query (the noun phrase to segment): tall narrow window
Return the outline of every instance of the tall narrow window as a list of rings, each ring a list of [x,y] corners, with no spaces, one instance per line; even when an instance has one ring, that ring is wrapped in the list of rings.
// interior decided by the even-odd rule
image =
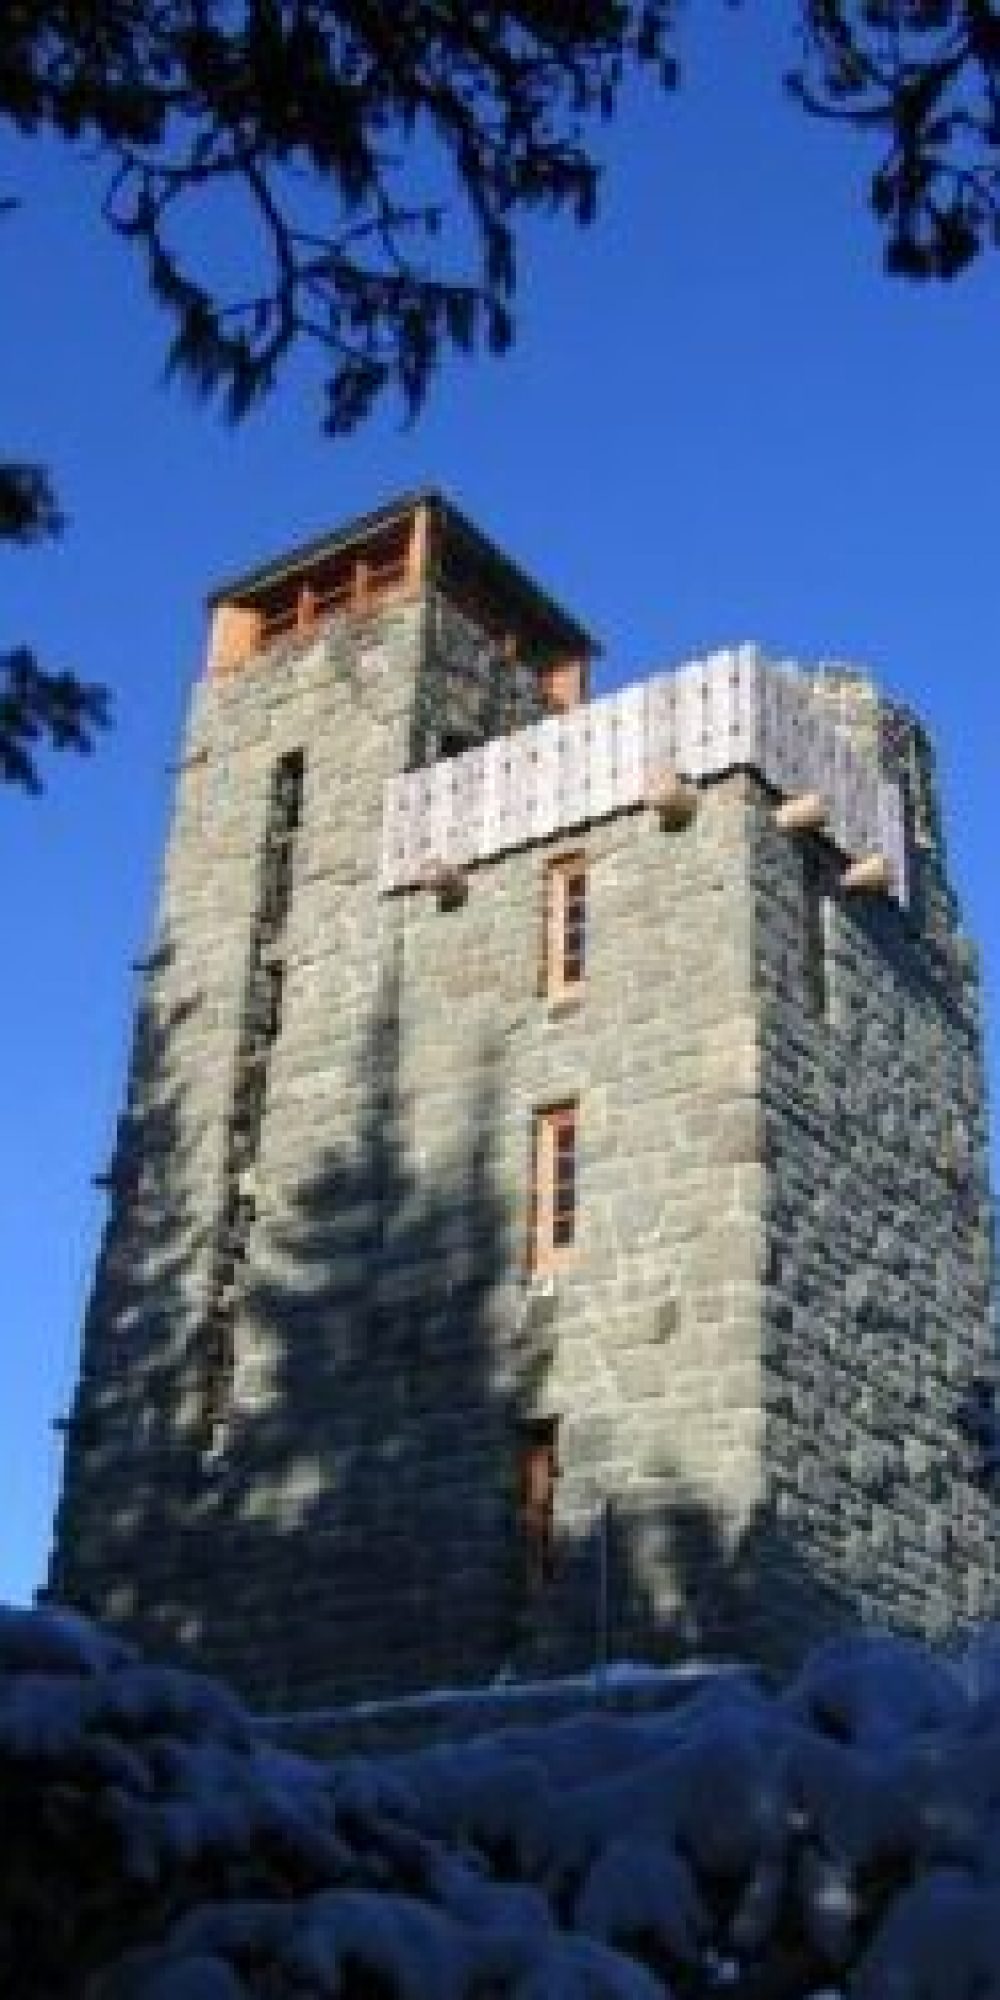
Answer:
[[[542,988],[553,997],[559,997],[579,989],[584,979],[586,963],[587,903],[587,881],[585,856],[579,853],[556,858],[547,865],[545,878]]]
[[[262,942],[271,942],[283,926],[290,904],[292,888],[292,849],[301,820],[304,785],[304,755],[301,749],[283,754],[274,766],[261,862],[262,884],[259,911],[259,934]]]
[[[826,899],[821,861],[814,848],[806,846],[803,859],[803,955],[806,1003],[810,1013],[818,1019],[826,1018],[828,995],[826,941]]]
[[[533,1125],[530,1218],[529,1265],[534,1272],[552,1271],[571,1253],[576,1240],[578,1197],[578,1106],[575,1101],[536,1112]]]
[[[554,1546],[555,1484],[558,1475],[557,1418],[529,1420],[522,1425],[518,1445],[517,1480],[518,1519],[525,1564],[525,1577],[529,1590],[538,1590],[552,1575]]]
[[[283,754],[278,760],[273,772],[268,830],[272,837],[279,837],[295,832],[300,822],[304,781],[304,752],[299,749]]]

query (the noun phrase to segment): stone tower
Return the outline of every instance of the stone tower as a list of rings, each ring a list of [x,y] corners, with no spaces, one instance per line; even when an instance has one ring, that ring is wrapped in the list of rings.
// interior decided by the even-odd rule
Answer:
[[[945,1638],[1000,1608],[991,1446],[996,1353],[978,970],[947,879],[932,754],[921,725],[851,670],[786,668],[742,647],[590,702],[588,634],[448,503],[424,492],[219,588],[210,601],[209,663],[193,699],[151,948],[144,962],[126,1104],[107,1176],[110,1210],[85,1328],[80,1388],[71,1418],[49,1594],[90,1608],[164,1653],[197,1657],[270,1706],[588,1663],[598,1653],[675,1657],[696,1648],[789,1659],[820,1633],[860,1619]]]

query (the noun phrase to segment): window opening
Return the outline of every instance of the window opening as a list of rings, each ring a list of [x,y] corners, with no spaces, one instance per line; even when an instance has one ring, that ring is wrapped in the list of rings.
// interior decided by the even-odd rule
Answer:
[[[268,832],[274,837],[294,832],[298,828],[301,817],[305,762],[303,750],[297,749],[284,754],[278,759],[272,779],[271,800]]]
[[[542,981],[543,991],[557,998],[578,988],[583,982],[586,966],[587,922],[587,881],[585,857],[580,853],[556,858],[548,864],[545,877],[544,927]]]
[[[538,1112],[535,1116],[533,1130],[530,1214],[529,1268],[537,1273],[552,1270],[574,1246],[577,1230],[578,1132],[578,1107],[574,1101]]]
[[[222,605],[219,611],[242,622],[232,642],[238,659],[249,656],[256,648],[293,634],[308,634],[320,619],[340,613],[363,614],[377,610],[398,598],[412,583],[408,524],[402,524],[378,541],[367,544],[364,555],[348,548],[313,564],[306,579],[299,575],[284,578],[269,586],[251,603]]]
[[[554,1567],[555,1492],[558,1475],[558,1418],[524,1421],[518,1442],[517,1475],[518,1522],[525,1569],[525,1581],[530,1591],[539,1590],[551,1578]]]
[[[803,913],[803,948],[806,1000],[809,1011],[815,1018],[826,1018],[828,1003],[828,980],[826,934],[826,899],[822,866],[815,849],[806,846],[803,859],[804,894]]]

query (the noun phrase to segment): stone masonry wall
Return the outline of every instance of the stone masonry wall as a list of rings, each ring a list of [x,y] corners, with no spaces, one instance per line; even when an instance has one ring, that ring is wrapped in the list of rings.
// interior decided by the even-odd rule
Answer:
[[[975,955],[959,934],[941,849],[916,846],[912,911],[840,894],[832,855],[813,840],[812,863],[822,882],[826,996],[820,1012],[809,1006],[803,900],[810,842],[790,840],[773,827],[770,801],[760,793],[751,830],[761,1013],[762,1092],[767,1151],[764,1349],[766,1528],[762,1538],[762,1574],[784,1632],[778,1650],[798,1651],[813,1627],[815,1607],[784,1586],[783,1560],[790,1545],[850,1619],[889,1624],[934,1639],[953,1637],[969,1621],[998,1615],[997,1508],[960,1421],[960,1408],[976,1382],[995,1383],[997,1354],[991,1307],[991,1216],[987,1174],[985,1091]],[[887,713],[862,683],[858,704],[877,725]]]
[[[552,1003],[537,991],[544,862],[568,844],[551,841],[472,870],[466,905],[444,913],[427,893],[405,892],[399,1077],[414,1158],[432,1185],[450,1186],[447,1271],[456,1309],[427,1324],[427,1275],[408,1258],[388,1283],[414,1310],[414,1337],[454,1348],[468,1319],[460,1300],[484,1247],[476,1238],[478,1186],[488,1176],[502,1234],[490,1293],[490,1339],[477,1364],[473,1397],[499,1416],[489,1491],[512,1531],[518,1420],[543,1414],[559,1418],[558,1561],[549,1592],[532,1607],[512,1595],[491,1656],[469,1654],[468,1668],[490,1671],[505,1663],[577,1666],[594,1658],[597,1636],[602,1502],[612,1498],[609,1645],[618,1652],[658,1645],[678,1653],[705,1636],[724,1640],[728,1557],[759,1496],[760,1402],[757,1272],[763,1193],[756,1098],[758,1082],[752,977],[753,939],[744,861],[745,782],[740,776],[707,791],[693,828],[665,836],[654,814],[632,814],[593,828],[570,848],[587,856],[589,963],[581,997]],[[579,1235],[572,1263],[547,1280],[524,1275],[532,1111],[571,1096],[579,1100]],[[456,1141],[471,1121],[482,1164],[470,1178]],[[469,1587],[495,1593],[497,1573],[469,1578]],[[429,1397],[446,1396],[445,1380],[424,1376]],[[480,1414],[459,1413],[457,1432]]]
[[[126,1119],[115,1161],[116,1185],[85,1331],[82,1376],[69,1445],[53,1575],[53,1587],[158,1640],[202,1643],[205,1603],[222,1577],[235,1629],[231,1645],[219,1633],[218,1664],[228,1667],[240,1657],[239,1620],[267,1584],[249,1568],[228,1576],[213,1547],[226,1506],[223,1469],[203,1464],[197,1432],[201,1340],[248,949],[260,892],[259,859],[271,772],[282,751],[306,748],[305,805],[287,943],[286,1040],[272,1063],[253,1257],[266,1230],[268,1155],[287,1115],[295,1125],[295,1080],[314,1025],[313,994],[332,953],[337,955],[339,1006],[335,1033],[314,1045],[312,1062],[334,1070],[353,1017],[377,982],[377,943],[370,897],[358,933],[357,879],[365,874],[364,842],[377,851],[378,796],[385,776],[405,762],[423,621],[423,609],[412,606],[366,632],[340,625],[311,647],[278,646],[236,676],[200,682],[195,689],[130,1077]],[[154,1130],[160,1181],[137,1197],[126,1170],[130,1151],[148,1162]],[[249,1394],[261,1362],[241,1336],[238,1366]]]
[[[485,741],[539,719],[543,710],[535,678],[527,664],[517,658],[499,658],[495,641],[485,634],[469,615],[435,591],[429,603],[424,664],[417,695],[412,764],[425,763],[440,754],[440,744],[449,732],[470,743]]]
[[[811,1014],[804,952],[804,842],[777,833],[761,781],[741,771],[703,787],[694,824],[671,834],[645,809],[476,865],[455,909],[424,888],[380,898],[376,882],[386,778],[436,755],[449,737],[482,739],[537,715],[535,685],[466,617],[434,594],[270,652],[196,689],[112,1176],[111,1209],[87,1320],[51,1586],[165,1652],[190,1653],[269,1708],[305,1707],[514,1670],[555,1672],[612,1656],[798,1652],[812,1634],[859,1615],[939,1630],[996,1607],[991,1510],[958,1427],[958,1402],[993,1366],[984,1108],[974,955],[958,941],[940,852],[925,853],[922,916],[839,896],[830,852],[817,842],[810,865],[827,875],[825,1013]],[[205,1442],[204,1339],[252,941],[259,924],[263,832],[276,759],[305,751],[304,801],[282,949],[281,1027],[270,1044],[227,1411]],[[579,1101],[579,1239],[573,1262],[543,1281],[525,1271],[532,1113],[570,1096]],[[566,850],[587,856],[587,974],[579,996],[555,1002],[538,990],[544,867]],[[555,1575],[543,1590],[529,1589],[516,1502],[517,1455],[527,1420],[558,1419]],[[859,688],[846,708],[881,743],[883,717]]]

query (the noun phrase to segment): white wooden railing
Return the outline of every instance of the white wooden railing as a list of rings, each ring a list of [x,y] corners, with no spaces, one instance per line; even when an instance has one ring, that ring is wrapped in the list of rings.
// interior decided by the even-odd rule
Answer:
[[[889,862],[893,896],[906,905],[906,851],[902,790],[859,751],[802,675],[764,660],[753,647],[742,647],[666,673],[390,781],[385,796],[380,888],[385,892],[420,883],[437,864],[460,867],[643,804],[665,772],[698,782],[742,766],[754,770],[783,798],[816,792],[826,807],[825,832],[849,863],[879,853]]]

